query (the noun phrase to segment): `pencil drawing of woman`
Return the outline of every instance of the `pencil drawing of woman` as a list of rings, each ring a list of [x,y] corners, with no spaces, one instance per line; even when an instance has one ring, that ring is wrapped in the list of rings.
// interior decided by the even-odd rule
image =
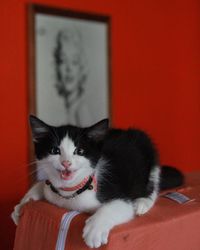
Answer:
[[[84,99],[85,87],[88,76],[88,70],[87,66],[86,57],[84,53],[83,43],[81,33],[74,27],[67,27],[69,28],[62,29],[57,32],[56,39],[56,43],[55,48],[53,53],[55,66],[55,76],[56,80],[55,87],[58,94],[63,99],[66,111],[66,114],[68,123],[76,125],[83,126],[90,124],[91,120],[91,115],[86,104],[86,100]]]

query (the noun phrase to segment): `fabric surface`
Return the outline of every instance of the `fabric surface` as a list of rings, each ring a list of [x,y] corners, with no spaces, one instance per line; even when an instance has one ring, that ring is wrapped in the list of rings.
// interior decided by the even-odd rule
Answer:
[[[161,196],[158,200],[155,205],[148,213],[129,222],[115,227],[111,232],[109,238],[109,243],[98,249],[117,250],[125,249],[130,250],[200,250],[200,238],[199,234],[200,228],[200,173],[187,174],[186,184],[182,187],[175,190],[191,198],[189,202],[182,204],[177,203]],[[85,220],[88,218],[89,214],[78,214],[71,212],[67,213],[65,209],[59,208],[45,201],[29,202],[24,208],[21,219],[16,231],[14,250],[49,250],[54,249],[59,250],[63,249],[68,250],[84,250],[89,249],[82,239],[82,232]],[[61,231],[62,236],[59,235]]]

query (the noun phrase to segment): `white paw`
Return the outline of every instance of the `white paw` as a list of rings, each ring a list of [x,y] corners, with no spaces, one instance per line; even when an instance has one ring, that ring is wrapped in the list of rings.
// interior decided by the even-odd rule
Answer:
[[[86,244],[91,248],[97,248],[101,246],[102,245],[107,244],[108,240],[109,233],[111,228],[112,228],[107,221],[103,219],[99,216],[96,214],[95,214],[89,218],[86,222],[85,226],[83,230],[83,237]]]
[[[142,215],[146,213],[150,210],[154,203],[150,198],[139,198],[135,203],[135,209],[136,209],[135,211],[136,215]]]
[[[11,217],[13,221],[16,225],[18,225],[21,213],[20,215],[20,213],[22,205],[20,204],[19,204],[14,207],[14,211],[12,212]]]
[[[21,214],[21,210],[24,205],[32,199],[28,197],[25,199],[24,199],[18,204],[14,207],[14,211],[11,213],[11,217],[15,224],[18,225],[20,218]]]

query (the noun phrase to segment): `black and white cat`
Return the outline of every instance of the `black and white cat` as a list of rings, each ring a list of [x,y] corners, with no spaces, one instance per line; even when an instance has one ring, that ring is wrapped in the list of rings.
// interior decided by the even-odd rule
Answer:
[[[149,211],[154,204],[158,196],[159,190],[173,187],[181,185],[183,181],[183,176],[178,170],[165,166],[160,169],[157,152],[150,138],[144,132],[134,129],[125,130],[109,128],[107,119],[101,121],[91,127],[81,128],[69,125],[57,127],[50,126],[32,115],[30,120],[35,147],[35,151],[38,162],[38,170],[44,172],[49,181],[38,181],[27,193],[14,210],[12,217],[15,223],[18,224],[21,207],[31,199],[36,200],[45,199],[57,206],[76,211],[93,213],[86,222],[83,232],[83,237],[87,245],[92,248],[96,248],[107,243],[110,230],[117,225],[129,221],[137,215],[142,215]]]

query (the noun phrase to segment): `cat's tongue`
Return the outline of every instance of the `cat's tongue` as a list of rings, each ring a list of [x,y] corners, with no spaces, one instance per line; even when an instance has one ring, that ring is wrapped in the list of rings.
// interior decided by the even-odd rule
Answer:
[[[66,170],[62,170],[64,171],[61,171],[60,175],[61,179],[66,180],[71,180],[73,177],[74,173],[70,171]]]

